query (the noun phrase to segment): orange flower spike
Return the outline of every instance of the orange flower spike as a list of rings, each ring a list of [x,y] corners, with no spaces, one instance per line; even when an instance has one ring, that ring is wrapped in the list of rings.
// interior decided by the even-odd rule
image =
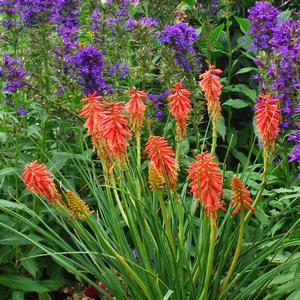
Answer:
[[[61,201],[61,196],[58,192],[55,186],[52,178],[53,174],[49,172],[44,164],[40,164],[36,161],[31,162],[25,165],[22,175],[21,175],[25,184],[27,189],[33,192],[38,195],[43,196],[51,203],[55,206],[56,204],[55,200]]]
[[[142,122],[144,114],[146,107],[142,100],[142,99],[146,98],[147,94],[143,91],[140,91],[135,88],[128,90],[128,94],[131,95],[130,98],[129,102],[125,105],[125,110],[130,114],[132,127],[134,131],[136,131],[140,129],[142,125]]]
[[[172,149],[164,138],[160,136],[150,136],[147,142],[145,150],[148,153],[148,157],[152,163],[153,162],[156,169],[163,177],[166,173],[171,189],[175,189],[177,184],[177,176],[178,166],[176,162],[175,155],[174,151]]]
[[[232,215],[236,215],[241,209],[245,208],[252,211],[255,211],[255,208],[250,205],[253,201],[250,197],[250,193],[247,189],[244,184],[239,177],[235,176],[234,175],[231,181],[232,197],[232,201],[230,202],[230,206],[235,206],[236,204],[236,207],[232,213]]]
[[[182,83],[178,82],[173,85],[172,92],[175,94],[172,94],[167,98],[172,101],[168,104],[170,108],[170,112],[176,120],[177,124],[177,136],[179,140],[184,137],[185,137],[187,124],[188,114],[191,108],[191,101],[188,97],[191,95],[189,91],[189,90],[183,88]]]
[[[207,101],[208,108],[208,112],[212,115],[214,119],[218,120],[220,116],[221,112],[221,107],[219,99],[220,98],[222,85],[219,80],[219,78],[217,75],[223,74],[222,70],[218,69],[213,65],[212,65],[207,61],[208,67],[209,65],[209,70],[199,76],[200,80],[199,85],[204,92],[204,95]]]
[[[103,99],[103,97],[101,96],[96,96],[96,92],[90,95],[86,99],[82,99],[81,102],[86,103],[81,110],[80,115],[86,118],[87,118],[87,120],[84,125],[87,129],[90,135],[94,135],[99,133],[99,127],[100,119],[101,121],[103,115],[104,105],[98,101]]]
[[[207,215],[215,219],[217,216],[217,212],[219,208],[224,210],[223,205],[223,201],[220,200],[220,197],[223,193],[222,184],[223,186],[222,178],[222,174],[217,163],[213,163],[215,156],[207,151],[203,153],[196,156],[196,161],[191,163],[188,170],[188,179],[191,179],[189,186],[194,196],[195,200],[201,201],[205,211]]]
[[[107,109],[104,113],[103,118],[101,122],[101,126],[103,131],[103,137],[108,149],[109,153],[112,158],[119,158],[123,160],[126,154],[126,150],[128,143],[126,138],[131,138],[132,135],[129,133],[128,126],[128,119],[127,121],[128,116],[121,113],[124,108],[122,102],[110,103],[106,102],[105,104]]]
[[[278,105],[278,99],[273,99],[271,94],[259,94],[258,98],[259,98],[258,102],[255,106],[256,123],[260,137],[264,144],[264,147],[268,150],[272,149],[274,146],[276,138],[278,135],[279,131],[280,111]]]

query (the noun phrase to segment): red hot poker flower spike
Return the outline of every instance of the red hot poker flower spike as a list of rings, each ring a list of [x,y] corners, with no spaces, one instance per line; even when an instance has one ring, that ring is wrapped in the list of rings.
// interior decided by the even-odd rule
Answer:
[[[131,120],[132,128],[134,131],[138,131],[141,127],[145,109],[146,109],[145,105],[142,100],[142,99],[146,98],[147,94],[143,91],[136,90],[136,88],[133,89],[129,89],[127,94],[131,95],[129,101],[125,106],[126,111],[130,114]]]
[[[131,134],[129,133],[128,126],[128,119],[127,121],[128,116],[121,113],[124,108],[122,102],[111,103],[105,102],[107,109],[104,113],[103,121],[102,119],[101,125],[103,129],[103,137],[107,146],[109,153],[112,158],[117,158],[121,160],[121,161],[125,158],[127,145],[128,145],[126,138],[131,138]]]
[[[86,99],[82,99],[81,102],[86,103],[81,110],[80,115],[81,116],[82,116],[88,119],[87,120],[84,125],[87,129],[89,134],[93,136],[94,134],[98,135],[99,133],[99,125],[101,120],[103,116],[104,105],[98,101],[103,99],[103,97],[101,96],[96,96],[96,92],[90,95]]]
[[[26,164],[23,171],[22,176],[27,189],[30,190],[36,194],[44,197],[55,206],[56,204],[55,200],[61,201],[61,196],[58,192],[55,186],[52,178],[53,174],[47,171],[45,164],[40,164],[36,161]]]
[[[279,132],[280,111],[278,107],[278,99],[273,99],[271,94],[261,94],[258,96],[259,100],[255,107],[256,123],[260,137],[264,144],[265,149],[269,150],[273,148],[275,143],[276,138]]]
[[[146,146],[145,151],[148,152],[148,157],[150,161],[154,163],[156,169],[161,175],[165,177],[165,173],[166,173],[171,189],[175,189],[177,184],[177,174],[178,168],[175,157],[175,153],[164,138],[160,136],[150,136],[147,142]]]
[[[177,128],[176,131],[178,139],[184,138],[186,134],[186,130],[187,124],[188,114],[191,108],[191,100],[187,97],[191,96],[189,90],[183,88],[182,83],[178,82],[173,85],[172,92],[175,94],[172,94],[167,98],[172,101],[168,104],[170,108],[170,112],[176,120],[177,124]]]
[[[221,108],[219,98],[220,98],[222,85],[219,80],[219,79],[218,75],[222,74],[222,70],[218,69],[213,65],[212,65],[208,62],[207,62],[209,66],[209,70],[199,76],[200,79],[199,84],[201,88],[204,92],[205,97],[207,101],[208,109],[209,114],[211,114],[214,120],[218,120],[221,114]]]
[[[232,201],[230,202],[230,206],[232,206],[236,205],[236,207],[232,213],[232,215],[236,215],[242,208],[245,208],[252,211],[255,211],[255,208],[250,205],[252,203],[252,199],[250,197],[250,193],[245,186],[239,177],[235,176],[234,175],[231,181],[232,197]]]
[[[215,219],[217,216],[217,212],[219,208],[224,210],[223,205],[223,201],[220,200],[220,197],[223,193],[222,185],[223,185],[221,172],[217,163],[213,163],[215,156],[207,151],[203,153],[196,156],[196,161],[191,163],[188,170],[188,179],[192,180],[189,186],[194,196],[195,200],[200,200],[202,204],[207,215]]]

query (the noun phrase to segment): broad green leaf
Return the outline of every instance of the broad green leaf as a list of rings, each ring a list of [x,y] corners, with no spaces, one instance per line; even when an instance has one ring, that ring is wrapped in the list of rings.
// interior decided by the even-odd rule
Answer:
[[[8,168],[4,168],[0,170],[0,176],[6,176],[10,175],[17,174],[19,169],[15,167],[6,167]]]
[[[242,99],[230,99],[223,103],[223,105],[224,105],[239,109],[239,108],[243,108],[249,106],[249,103],[246,101]]]
[[[8,287],[12,289],[18,288],[20,291],[33,292],[38,292],[41,293],[50,291],[43,285],[41,281],[33,280],[29,278],[17,275],[0,275],[0,284],[4,286]]]
[[[224,141],[225,141],[226,131],[226,129],[225,120],[223,116],[221,116],[217,126],[217,130],[218,132],[221,136],[223,140]]]
[[[234,85],[226,86],[222,89],[225,91],[227,91],[241,93],[247,96],[252,100],[255,100],[257,96],[257,91],[250,88],[247,85],[243,84],[238,84]]]
[[[0,202],[0,209],[1,207],[4,208],[10,208],[21,209],[25,209],[25,206],[21,204],[19,204],[15,202],[10,201],[1,199]]]
[[[52,300],[51,296],[47,293],[39,293],[38,296],[39,296],[39,300]]]
[[[26,299],[23,297],[25,296],[23,291],[14,290],[12,293],[12,300],[22,300]],[[18,288],[17,285],[16,288]]]
[[[4,144],[6,142],[7,138],[7,134],[4,132],[0,132],[0,142]]]
[[[21,261],[22,266],[34,277],[36,277],[37,273],[39,269],[39,266],[37,260],[33,258],[28,258],[30,259],[25,259]]]
[[[235,18],[240,27],[241,31],[244,33],[245,33],[250,29],[251,25],[249,21],[250,20],[248,20],[245,18],[243,18],[235,16]]]
[[[16,246],[25,245],[31,244],[31,241],[28,240],[30,239],[33,241],[39,241],[43,240],[42,238],[34,233],[31,233],[27,235],[28,239],[22,236],[15,232],[11,232],[6,230],[1,227],[0,228],[0,245],[12,246]],[[11,226],[13,229],[13,226],[12,225],[8,225]]]
[[[4,286],[8,287],[12,289],[18,288],[18,290],[28,292],[46,293],[47,292],[56,291],[62,286],[66,283],[66,281],[61,279],[45,280],[40,280],[42,281],[36,280],[30,279],[30,278],[18,275],[0,275],[0,284]]]
[[[254,67],[246,67],[239,70],[239,71],[235,73],[235,75],[249,73],[247,72],[256,71],[258,70]]]
[[[291,15],[292,11],[291,13],[291,10],[286,10],[282,12],[281,12],[279,16],[280,19],[284,21],[288,20]]]
[[[217,26],[209,33],[209,37],[214,41],[216,42],[218,41],[222,31],[223,31],[225,24],[223,23]]]

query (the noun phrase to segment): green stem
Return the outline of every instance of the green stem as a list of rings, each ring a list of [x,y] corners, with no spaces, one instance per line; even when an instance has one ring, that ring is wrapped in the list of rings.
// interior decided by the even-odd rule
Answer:
[[[216,235],[216,221],[214,218],[210,217],[210,243],[208,256],[206,269],[206,273],[205,278],[204,287],[200,296],[199,300],[206,300],[208,299],[207,295],[211,276],[213,261],[215,245]]]
[[[264,180],[262,185],[260,189],[257,194],[252,206],[253,207],[255,208],[259,202],[261,198],[263,192],[266,185],[266,180]],[[254,212],[250,210],[247,214],[244,221],[245,221],[246,224],[252,214]]]
[[[141,159],[141,134],[139,130],[136,133],[136,139],[137,155],[137,159],[138,175],[140,178],[138,180],[137,189],[137,193],[138,199],[140,202],[141,198],[141,188],[142,176]]]
[[[243,242],[245,219],[243,207],[240,212],[240,222],[239,235],[237,244],[234,256],[227,275],[224,280],[221,289],[221,294],[224,291],[234,271],[237,264],[238,260],[241,250]]]
[[[127,225],[128,225],[128,220],[124,210],[122,206],[121,201],[119,197],[116,185],[115,177],[114,176],[116,175],[112,174],[111,176],[111,180],[110,180],[112,185],[113,191],[117,204],[118,207],[123,218]]]
[[[167,236],[172,249],[174,252],[174,242],[171,228],[168,217],[164,201],[163,196],[161,191],[158,191],[158,196],[163,219],[165,225],[166,231]]]
[[[215,152],[217,145],[217,121],[213,120],[212,125],[212,142],[211,153],[214,154],[215,154]]]
[[[177,164],[179,159],[181,148],[181,140],[179,139],[177,139],[176,152],[176,153],[175,157]]]
[[[260,189],[257,194],[252,206],[255,208],[259,202],[261,198],[263,192],[267,182],[266,179],[267,174],[268,162],[269,151],[265,149],[264,152],[263,158],[264,160],[264,166],[263,170],[262,179],[263,180],[262,185]],[[248,212],[245,218],[245,224],[248,221],[253,212],[254,211],[248,211]]]
[[[43,48],[42,46],[43,52],[43,57],[45,72],[45,76],[44,80],[45,84],[45,88],[47,96],[51,95],[50,94],[49,75],[49,62],[48,57],[47,36],[46,38],[47,32],[47,27],[45,23],[43,23],[42,26],[42,36]],[[46,101],[46,109],[48,105],[47,106],[48,101]],[[48,109],[47,112],[48,114]]]

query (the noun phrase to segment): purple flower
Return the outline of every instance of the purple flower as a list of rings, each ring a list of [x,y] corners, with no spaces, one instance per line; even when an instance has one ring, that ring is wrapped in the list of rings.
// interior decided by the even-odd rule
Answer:
[[[148,93],[147,98],[148,100],[152,101],[152,105],[154,109],[154,113],[153,116],[159,120],[161,120],[164,116],[165,115],[163,111],[164,105],[165,107],[164,101],[171,93],[170,89],[165,91],[160,93]]]
[[[300,163],[300,144],[296,144],[292,152],[287,155],[290,157],[289,162],[296,162]]]
[[[1,70],[2,76],[6,82],[3,91],[8,92],[14,92],[20,89],[29,84],[26,79],[26,77],[31,73],[25,72],[23,65],[23,64],[20,59],[16,57],[16,58],[11,57],[8,53],[4,53],[3,56],[3,62],[1,66]]]
[[[70,51],[68,49],[78,46],[78,40],[77,35],[80,24],[78,17],[79,15],[79,10],[80,0],[56,0],[56,4],[54,9],[50,18],[51,20],[58,28],[59,35],[62,37],[66,53]]]
[[[273,31],[276,26],[277,22],[277,18],[279,11],[273,6],[269,2],[263,1],[257,1],[253,7],[248,10],[249,15],[248,18],[251,24],[251,27],[248,33],[253,35],[253,45],[254,49],[259,48],[264,49],[268,49],[272,46],[270,42],[273,36]]]
[[[158,25],[158,21],[155,19],[148,17],[143,17],[139,19],[139,23],[144,26],[147,27],[156,27]]]
[[[56,92],[56,94],[60,95],[60,94],[64,93],[65,90],[64,87],[59,87]]]
[[[1,20],[1,22],[2,26],[8,29],[16,28],[20,29],[21,27],[21,25],[17,18],[17,15],[19,12],[16,0],[0,0],[0,13],[5,15]]]
[[[44,21],[42,22],[49,20],[50,17],[54,10],[56,6],[58,1],[56,0],[34,0],[36,1],[28,0],[19,0],[17,1],[18,5],[18,9],[21,15],[22,20],[26,25],[30,26],[38,23]]]
[[[125,22],[124,27],[125,29],[129,29],[136,28],[138,26],[138,22],[135,20],[131,18],[130,18]]]
[[[198,38],[197,35],[196,30],[192,27],[182,22],[180,22],[173,25],[166,25],[163,29],[159,36],[161,42],[175,51],[175,60],[177,64],[183,66],[186,70],[190,70],[190,66],[188,61],[186,58],[186,54],[195,54],[194,44]]]
[[[91,29],[94,31],[99,30],[101,22],[101,12],[100,14],[99,10],[95,9],[92,13],[91,18],[92,26],[91,24]]]
[[[127,64],[125,63],[124,63],[119,67],[120,75],[120,79],[125,79],[127,77],[129,70],[129,68]]]
[[[13,108],[14,106],[12,102],[8,100],[7,99],[6,104],[7,106]]]
[[[17,113],[20,115],[24,115],[29,112],[27,111],[29,110],[24,109],[21,104],[20,106],[19,104]]]
[[[90,94],[96,91],[99,94],[103,94],[104,90],[106,89],[106,85],[104,81],[103,74],[104,61],[103,60],[103,53],[98,49],[88,45],[78,50],[75,54],[72,60],[76,68],[78,79],[78,83],[83,86],[82,91],[87,94]]]

